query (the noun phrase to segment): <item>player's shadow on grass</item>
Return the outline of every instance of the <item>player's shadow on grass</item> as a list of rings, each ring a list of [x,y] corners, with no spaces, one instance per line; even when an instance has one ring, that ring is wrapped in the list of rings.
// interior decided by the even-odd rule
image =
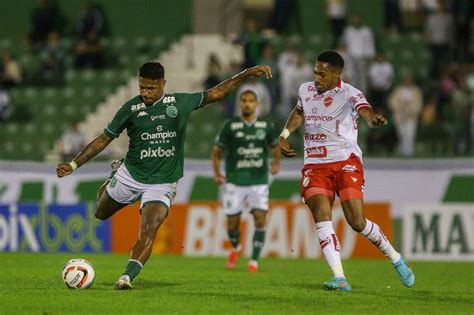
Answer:
[[[166,282],[168,281],[151,280],[141,279],[135,283],[136,287],[142,289],[153,289],[169,287],[180,286],[183,284],[179,282]]]

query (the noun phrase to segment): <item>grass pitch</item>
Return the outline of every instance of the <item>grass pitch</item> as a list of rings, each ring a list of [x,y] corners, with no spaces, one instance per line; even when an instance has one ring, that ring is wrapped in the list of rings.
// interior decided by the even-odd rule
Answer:
[[[144,314],[148,313],[211,314],[274,314],[317,313],[412,314],[474,314],[474,283],[472,263],[417,262],[411,263],[416,275],[416,285],[410,289],[403,287],[391,265],[387,261],[351,260],[344,263],[346,274],[353,288],[353,292],[331,292],[322,290],[321,283],[331,277],[325,261],[320,260],[301,260],[263,259],[260,264],[261,270],[258,274],[249,274],[246,269],[246,259],[241,259],[235,271],[224,270],[225,258],[198,258],[163,256],[153,256],[133,284],[133,291],[113,291],[112,287],[125,266],[128,256],[115,255],[65,254],[32,254],[0,253],[0,314]],[[86,290],[74,290],[66,288],[61,278],[62,267],[70,258],[85,258],[93,263],[97,276],[92,287]]]

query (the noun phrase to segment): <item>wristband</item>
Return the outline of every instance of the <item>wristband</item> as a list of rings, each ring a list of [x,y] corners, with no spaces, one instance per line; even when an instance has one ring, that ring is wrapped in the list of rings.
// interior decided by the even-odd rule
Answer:
[[[77,169],[78,167],[77,163],[74,161],[72,161],[68,164],[71,166],[72,170],[73,171]]]
[[[286,128],[281,132],[280,137],[284,137],[282,138],[287,139],[290,135],[290,131]]]

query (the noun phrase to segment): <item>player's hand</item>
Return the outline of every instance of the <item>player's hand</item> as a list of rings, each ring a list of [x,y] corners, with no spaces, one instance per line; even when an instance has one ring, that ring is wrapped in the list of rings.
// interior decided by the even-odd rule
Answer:
[[[279,146],[281,150],[282,153],[287,157],[292,157],[296,156],[296,152],[292,149],[286,139],[282,137],[279,137]]]
[[[220,185],[224,184],[226,180],[225,176],[222,175],[222,174],[218,174],[214,176],[215,183],[220,186]]]
[[[379,114],[374,114],[372,118],[372,125],[375,126],[379,127],[380,126],[385,126],[387,124],[387,120],[384,116]]]
[[[272,175],[276,175],[280,170],[280,164],[279,160],[278,162],[274,160],[271,163],[271,173]]]
[[[272,77],[271,67],[270,67],[266,65],[262,65],[264,66],[256,66],[248,69],[250,75],[257,77],[259,77],[265,75],[267,79],[271,79]]]
[[[58,163],[57,166],[56,170],[57,174],[58,177],[61,178],[70,174],[74,171],[69,163]]]

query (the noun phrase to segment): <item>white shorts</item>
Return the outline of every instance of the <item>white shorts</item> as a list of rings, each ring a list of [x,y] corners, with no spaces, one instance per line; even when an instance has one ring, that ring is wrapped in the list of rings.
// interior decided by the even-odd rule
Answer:
[[[125,165],[123,163],[108,185],[106,189],[109,196],[116,201],[123,204],[131,204],[141,198],[140,210],[148,203],[153,202],[160,202],[166,205],[169,209],[173,202],[176,192],[177,183],[155,184],[144,184],[133,179]]]
[[[226,183],[223,187],[222,196],[223,204],[226,215],[235,215],[239,214],[244,210],[259,210],[268,211],[269,189],[267,184],[247,186],[240,186],[230,183]]]

